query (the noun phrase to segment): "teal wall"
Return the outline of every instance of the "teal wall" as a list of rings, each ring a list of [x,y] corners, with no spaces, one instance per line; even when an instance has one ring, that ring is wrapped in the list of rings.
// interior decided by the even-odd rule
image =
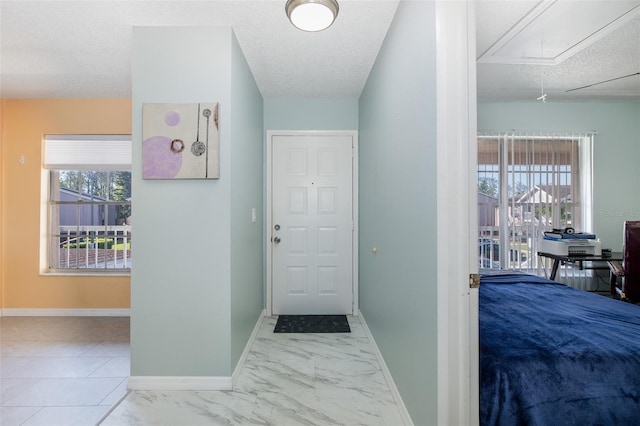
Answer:
[[[231,353],[232,366],[236,365],[264,306],[263,293],[263,236],[264,232],[262,215],[263,209],[263,106],[262,97],[234,34],[232,39],[231,84],[231,192]],[[251,209],[256,210],[256,221],[252,222]]]
[[[242,60],[231,29],[220,27],[134,27],[132,56],[133,98],[133,155],[132,178],[136,252],[131,275],[131,376],[230,376],[239,352],[231,348],[232,311],[234,332],[234,349],[248,336],[248,318],[257,319],[261,306],[259,290],[243,297],[242,287],[259,287],[253,271],[262,269],[261,253],[252,247],[246,266],[249,271],[240,275],[237,266],[233,267],[234,283],[241,283],[231,292],[232,262],[243,247],[248,247],[261,231],[248,220],[232,219],[230,215],[247,210],[248,204],[260,208],[257,184],[249,180],[262,172],[252,170],[262,159],[253,149],[261,144],[261,100]],[[220,102],[220,180],[145,180],[141,179],[142,103],[174,103]],[[231,200],[231,188],[248,194]],[[231,71],[240,73],[232,79]],[[203,39],[208,49],[203,52]]]
[[[299,99],[265,99],[264,106],[264,122],[266,130],[358,130],[358,99],[315,99],[311,100]]]
[[[360,99],[359,161],[360,293],[360,308],[371,330],[411,416],[416,425],[437,425],[437,357],[436,284],[437,258],[436,235],[436,80],[435,57],[435,2],[400,2],[393,22]],[[377,254],[372,253],[372,246],[377,248]]]
[[[640,103],[625,102],[621,103],[563,103],[550,101],[546,103],[535,102],[517,103],[478,103],[478,132],[490,131],[581,132],[596,131],[593,161],[594,169],[594,230],[604,246],[620,251],[622,243],[622,225],[625,220],[640,220],[640,192],[637,188],[640,180]]]

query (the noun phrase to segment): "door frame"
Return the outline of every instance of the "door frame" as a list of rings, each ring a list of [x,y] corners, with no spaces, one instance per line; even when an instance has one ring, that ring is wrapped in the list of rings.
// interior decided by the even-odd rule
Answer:
[[[358,294],[358,181],[358,134],[357,130],[343,131],[318,131],[312,130],[300,131],[267,130],[266,135],[266,213],[265,217],[266,273],[266,316],[272,316],[273,298],[272,273],[272,265],[273,257],[271,240],[272,236],[272,164],[273,160],[272,153],[272,146],[273,138],[279,136],[350,136],[352,140],[352,218],[353,222],[352,239],[352,314],[357,316],[359,311]]]
[[[479,424],[479,288],[470,285],[471,274],[478,274],[477,165],[477,107],[475,2],[436,2],[435,9],[436,16],[437,146],[438,230],[437,234],[438,254],[437,319],[438,383],[437,388],[438,410],[438,424],[454,425],[461,424],[474,426]]]

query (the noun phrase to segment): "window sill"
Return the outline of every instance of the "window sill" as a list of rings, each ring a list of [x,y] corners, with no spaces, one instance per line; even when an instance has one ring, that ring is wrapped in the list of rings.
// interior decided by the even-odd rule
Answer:
[[[42,276],[82,276],[105,277],[131,277],[131,271],[99,271],[77,270],[49,270],[47,271],[41,271],[39,275]]]

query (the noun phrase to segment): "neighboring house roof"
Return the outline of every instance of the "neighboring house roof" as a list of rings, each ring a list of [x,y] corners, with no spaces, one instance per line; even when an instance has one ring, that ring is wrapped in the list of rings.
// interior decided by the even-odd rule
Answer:
[[[85,193],[80,193],[79,191],[70,189],[65,187],[60,187],[60,192],[63,193],[67,194],[72,195],[77,198],[79,196],[83,199],[87,200],[102,201],[108,201],[105,198]]]
[[[571,185],[539,185],[540,188],[549,194],[555,194],[561,200],[567,199],[571,199],[571,189],[572,191]]]
[[[571,185],[560,185],[556,186],[548,185],[535,185],[526,192],[511,197],[511,201],[516,204],[527,204],[550,203],[554,202],[554,195],[556,195],[556,199],[565,200],[571,200]]]

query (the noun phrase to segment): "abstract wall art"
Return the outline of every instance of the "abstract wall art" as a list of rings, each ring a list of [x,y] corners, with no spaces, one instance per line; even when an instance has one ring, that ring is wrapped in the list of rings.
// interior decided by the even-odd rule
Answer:
[[[143,179],[219,179],[219,103],[192,103],[188,104],[156,103],[144,103],[143,107],[142,152],[142,173]]]

